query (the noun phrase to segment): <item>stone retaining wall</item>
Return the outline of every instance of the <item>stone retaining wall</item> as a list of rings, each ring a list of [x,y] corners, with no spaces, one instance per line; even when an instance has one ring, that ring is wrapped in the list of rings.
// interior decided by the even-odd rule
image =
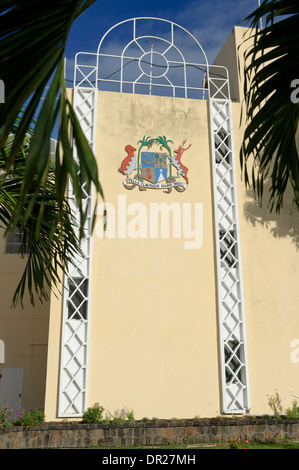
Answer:
[[[148,446],[176,444],[215,443],[226,443],[229,439],[238,438],[252,440],[257,440],[261,442],[288,438],[294,440],[299,439],[299,420],[289,420],[285,419],[277,420],[273,419],[261,420],[229,420],[218,420],[182,421],[175,422],[171,421],[145,422],[136,421],[132,423],[112,424],[54,423],[47,423],[27,429],[20,427],[8,427],[0,428],[0,449],[12,449],[33,448],[38,449],[61,448],[86,448],[96,446]]]

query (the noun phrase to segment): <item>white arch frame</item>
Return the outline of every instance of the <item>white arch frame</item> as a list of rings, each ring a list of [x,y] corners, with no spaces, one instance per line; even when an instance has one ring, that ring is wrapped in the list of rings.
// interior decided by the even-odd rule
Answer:
[[[160,21],[170,25],[171,30],[171,34],[172,44],[174,44],[174,27],[176,27],[183,31],[189,35],[199,47],[205,58],[206,65],[208,65],[208,60],[205,52],[201,45],[195,37],[195,36],[191,34],[188,30],[177,24],[169,20],[153,17],[136,17],[138,18],[133,18],[122,21],[116,24],[107,31],[102,38],[98,46],[97,54],[99,54],[103,43],[108,34],[114,29],[121,25],[129,22],[133,22],[133,37],[136,41],[136,30],[137,21],[144,20]],[[159,39],[161,38],[150,35],[152,36],[142,36],[147,37]]]
[[[204,50],[199,42],[191,33],[181,26],[171,21],[159,18],[147,17],[142,17],[138,18],[132,18],[118,23],[108,30],[99,43],[97,51],[97,74],[96,78],[97,82],[112,81],[108,79],[100,79],[98,74],[100,66],[99,61],[101,57],[112,57],[121,59],[121,65],[120,92],[123,92],[123,84],[132,84],[133,89],[133,93],[135,93],[137,84],[139,85],[150,86],[150,93],[153,86],[162,87],[171,87],[173,91],[173,96],[176,96],[175,89],[179,88],[184,90],[184,97],[188,98],[188,88],[190,89],[204,91],[204,87],[188,87],[186,69],[188,66],[201,67],[208,67],[208,61]],[[143,82],[138,81],[144,75],[146,75],[140,66],[140,61],[141,57],[139,57],[139,67],[141,71],[141,75],[134,81],[124,81],[123,79],[124,59],[133,60],[138,58],[130,56],[126,56],[125,52],[134,42],[141,50],[143,55],[152,52],[162,55],[167,65],[167,71],[162,75],[170,84],[157,84],[153,83],[153,76],[148,75],[151,83]],[[101,53],[102,46],[107,36],[115,29],[122,25],[131,22],[132,24],[132,38],[123,49],[121,55],[114,55]],[[187,34],[196,44],[204,57],[204,63],[187,63],[180,48],[175,44],[175,27]],[[161,37],[153,35],[137,36],[137,23],[144,20],[160,22],[168,25],[170,29],[170,33],[171,41]],[[184,68],[184,86],[175,86],[166,76],[170,68],[172,63],[178,64],[179,62]],[[167,43],[168,46],[162,54],[153,50],[145,51],[139,43],[139,40],[146,39],[158,40]],[[166,57],[166,53],[173,47],[181,55],[181,62],[169,60]]]

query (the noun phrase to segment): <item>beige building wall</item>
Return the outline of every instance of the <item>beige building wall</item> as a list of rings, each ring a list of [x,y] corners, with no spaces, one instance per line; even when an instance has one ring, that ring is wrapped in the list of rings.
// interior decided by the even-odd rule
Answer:
[[[172,98],[100,92],[98,105],[97,156],[101,182],[104,188],[106,204],[110,204],[108,211],[108,234],[115,222],[115,237],[102,239],[103,209],[99,200],[97,222],[95,226],[93,253],[89,378],[89,405],[99,402],[107,409],[112,411],[123,406],[133,408],[137,417],[182,417],[220,413],[214,247],[213,236],[211,169],[207,102]],[[129,144],[136,147],[144,135],[154,137],[165,136],[174,142],[171,146],[174,151],[186,140],[186,146],[193,144],[183,155],[182,161],[189,169],[189,186],[183,194],[174,190],[169,195],[161,190],[127,191],[122,184],[125,177],[117,171],[126,155],[125,147]],[[58,388],[59,359],[57,355],[60,323],[59,306],[55,301],[55,307],[51,306],[50,339],[55,362],[49,353],[49,362],[46,413],[53,420],[58,405],[53,400]],[[152,237],[151,215],[154,204],[166,203],[166,209],[174,207],[182,217],[180,238],[173,238],[172,214],[164,214],[163,222],[170,220],[169,238],[161,238],[161,225],[156,239]],[[192,217],[191,224],[183,224],[183,209],[185,204],[190,209]],[[117,222],[119,218],[126,217],[126,225]],[[118,233],[126,228],[127,234]],[[134,225],[137,239],[132,231]],[[148,227],[142,225],[145,219]],[[196,237],[191,232],[196,229]],[[115,210],[115,218],[111,208]]]
[[[22,387],[22,396],[19,401],[26,410],[33,408],[44,408],[47,356],[48,331],[49,311],[49,303],[41,304],[37,301],[34,308],[27,297],[24,301],[24,309],[19,306],[12,308],[12,302],[13,296],[24,270],[26,259],[22,259],[18,254],[5,254],[5,240],[1,231],[0,246],[0,338],[4,343],[5,353],[4,363],[0,363],[0,390],[7,386],[4,382],[6,375],[4,369],[24,369],[24,377]]]
[[[125,406],[133,408],[136,417],[182,418],[215,416],[221,413],[217,312],[217,283],[208,105],[206,101],[104,92],[99,92],[97,121],[97,159],[108,211],[108,233],[114,233],[114,238],[101,239],[103,208],[99,202],[93,249],[88,406],[98,402],[110,411]],[[236,55],[243,36],[243,28],[235,28],[215,62],[229,68],[232,86],[235,150],[246,317],[251,405],[250,414],[270,413],[266,397],[277,389],[281,396],[283,408],[291,405],[291,394],[299,396],[298,364],[299,360],[298,280],[299,272],[299,224],[296,212],[291,213],[288,203],[279,216],[257,205],[251,191],[245,188],[240,174],[239,151],[243,135],[240,119],[242,93],[238,77]],[[183,154],[183,162],[189,169],[189,185],[186,192],[166,194],[162,190],[127,191],[122,184],[125,177],[118,172],[122,159],[126,157],[125,146],[129,144],[135,147],[144,136],[156,137],[161,135],[173,140],[172,150],[185,141],[193,146]],[[184,204],[190,204],[194,217],[196,204],[203,208],[202,241],[197,249],[185,249],[186,238],[150,238],[151,212],[154,203],[178,204],[182,211]],[[51,307],[46,398],[46,415],[48,420],[57,419],[62,302],[54,298]],[[123,233],[122,218],[128,231]]]
[[[105,190],[106,200],[117,207],[119,195],[126,198],[127,208],[136,203],[142,203],[147,211],[147,237],[143,239],[106,239],[99,242],[95,236],[93,259],[93,284],[90,363],[90,402],[101,400],[109,409],[125,405],[133,408],[138,416],[179,417],[219,412],[219,392],[217,358],[216,295],[215,286],[212,205],[211,168],[207,119],[207,103],[203,101],[108,93],[100,93],[99,100],[97,143],[100,174]],[[131,143],[134,147],[145,134],[154,137],[162,135],[173,141],[172,148],[176,149],[186,138],[186,144],[192,143],[192,147],[184,153],[182,161],[189,169],[190,185],[183,194],[173,190],[171,194],[165,194],[162,190],[128,191],[121,185],[124,178],[117,170],[123,157],[125,144]],[[177,204],[183,214],[183,204],[190,204],[194,229],[195,204],[203,208],[203,217],[196,226],[202,240],[195,249],[185,249],[186,238],[173,239],[171,231],[169,238],[152,239],[150,235],[151,225],[150,214],[154,203]],[[102,157],[102,149],[106,149],[106,158]],[[127,217],[128,225],[132,220],[132,214]]]

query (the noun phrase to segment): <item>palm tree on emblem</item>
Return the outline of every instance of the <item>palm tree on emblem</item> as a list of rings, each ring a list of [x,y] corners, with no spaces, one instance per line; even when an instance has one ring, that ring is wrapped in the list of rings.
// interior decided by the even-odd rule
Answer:
[[[170,163],[169,162],[169,167],[170,171],[168,180],[166,181],[172,182],[172,158],[171,149],[168,144],[169,143],[173,143],[173,141],[171,140],[167,140],[165,136],[160,136],[156,139],[156,143],[159,145],[160,145],[161,150],[164,148],[168,151]]]
[[[142,148],[146,147],[147,149],[151,148],[155,141],[153,138],[144,136],[142,140],[138,141],[138,144],[141,144],[138,150],[137,170],[137,179],[141,181],[142,181],[142,177],[140,173],[141,166],[140,164],[141,152]],[[142,190],[141,186],[140,189],[141,190]]]

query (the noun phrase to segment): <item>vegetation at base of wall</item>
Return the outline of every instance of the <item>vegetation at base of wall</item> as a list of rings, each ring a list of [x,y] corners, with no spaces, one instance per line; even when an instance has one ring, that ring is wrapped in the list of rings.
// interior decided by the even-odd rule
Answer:
[[[21,407],[15,412],[8,402],[0,407],[0,427],[17,426],[21,426],[28,428],[45,423],[45,413],[41,410],[35,409],[27,411]],[[87,408],[82,417],[82,423],[90,424],[109,423],[117,423],[132,422],[136,421],[133,409],[122,408],[114,410],[114,412],[106,411],[104,416],[105,408],[98,403]],[[226,420],[231,419],[235,420],[250,419],[256,420],[257,418],[264,419],[299,419],[299,406],[296,400],[292,401],[292,406],[287,408],[284,412],[281,403],[281,399],[276,389],[274,395],[268,395],[268,404],[272,411],[273,415],[264,414],[258,417],[249,415],[219,416],[215,418],[205,418],[215,420]],[[158,417],[149,418],[145,417],[140,421],[147,422],[155,422],[160,421]],[[233,446],[243,445],[247,444],[236,442],[231,440]],[[196,416],[193,421],[206,419]],[[179,422],[178,418],[173,417],[170,421]]]
[[[128,409],[125,407],[118,409],[114,410],[114,412],[106,411],[105,417],[104,414],[105,408],[98,404],[100,403],[96,403],[92,406],[87,408],[87,409],[83,414],[82,419],[83,423],[87,423],[92,424],[113,422],[114,423],[122,423],[128,421],[135,421],[134,413],[132,409]]]
[[[8,402],[0,407],[0,427],[20,426],[24,427],[28,429],[33,426],[41,424],[45,422],[45,413],[41,410],[35,409],[27,411],[21,407],[16,411],[12,409]]]
[[[131,422],[135,421],[134,413],[132,409],[128,409],[124,407],[113,412],[107,410],[104,416],[105,408],[97,403],[96,403],[92,406],[87,408],[82,417],[82,422],[91,424],[104,423],[123,423],[127,421]],[[262,419],[299,419],[299,406],[296,401],[292,401],[292,406],[283,411],[281,403],[281,399],[277,390],[276,389],[274,395],[267,395],[268,399],[268,404],[273,413],[272,415],[264,414],[258,417]],[[245,419],[257,419],[257,416],[241,415],[235,415],[231,416],[219,416],[215,418],[208,418],[211,419],[221,420],[228,419],[238,420]],[[160,419],[156,417],[151,418],[144,417],[140,420],[145,423],[150,422],[156,422]],[[171,421],[176,422],[180,420],[172,416]],[[200,416],[196,416],[192,420],[200,420]]]
[[[91,423],[95,424],[99,423],[103,421],[103,416],[104,408],[97,403],[96,403],[92,406],[87,408],[82,417],[82,421],[86,423]]]
[[[272,410],[275,417],[277,417],[281,415],[283,411],[283,409],[281,403],[281,399],[277,390],[274,391],[276,392],[272,395],[267,395],[268,397],[268,404],[269,406]]]
[[[272,411],[275,418],[279,419],[283,417],[289,419],[298,419],[299,417],[299,406],[296,400],[293,401],[291,407],[288,407],[283,413],[283,408],[281,404],[281,398],[277,390],[278,389],[275,389],[275,393],[271,395],[267,395],[268,397],[268,404]]]
[[[5,426],[8,421],[8,418],[13,411],[10,407],[8,403],[6,403],[1,407],[0,414],[0,427],[3,426]]]
[[[295,399],[292,403],[292,407],[287,408],[286,411],[286,418],[291,419],[298,419],[299,417],[299,407],[296,400]]]
[[[32,410],[31,410],[24,413],[19,421],[15,422],[14,421],[14,425],[19,425],[24,427],[28,429],[34,426],[44,423],[45,419],[45,415],[43,411],[36,409]]]

